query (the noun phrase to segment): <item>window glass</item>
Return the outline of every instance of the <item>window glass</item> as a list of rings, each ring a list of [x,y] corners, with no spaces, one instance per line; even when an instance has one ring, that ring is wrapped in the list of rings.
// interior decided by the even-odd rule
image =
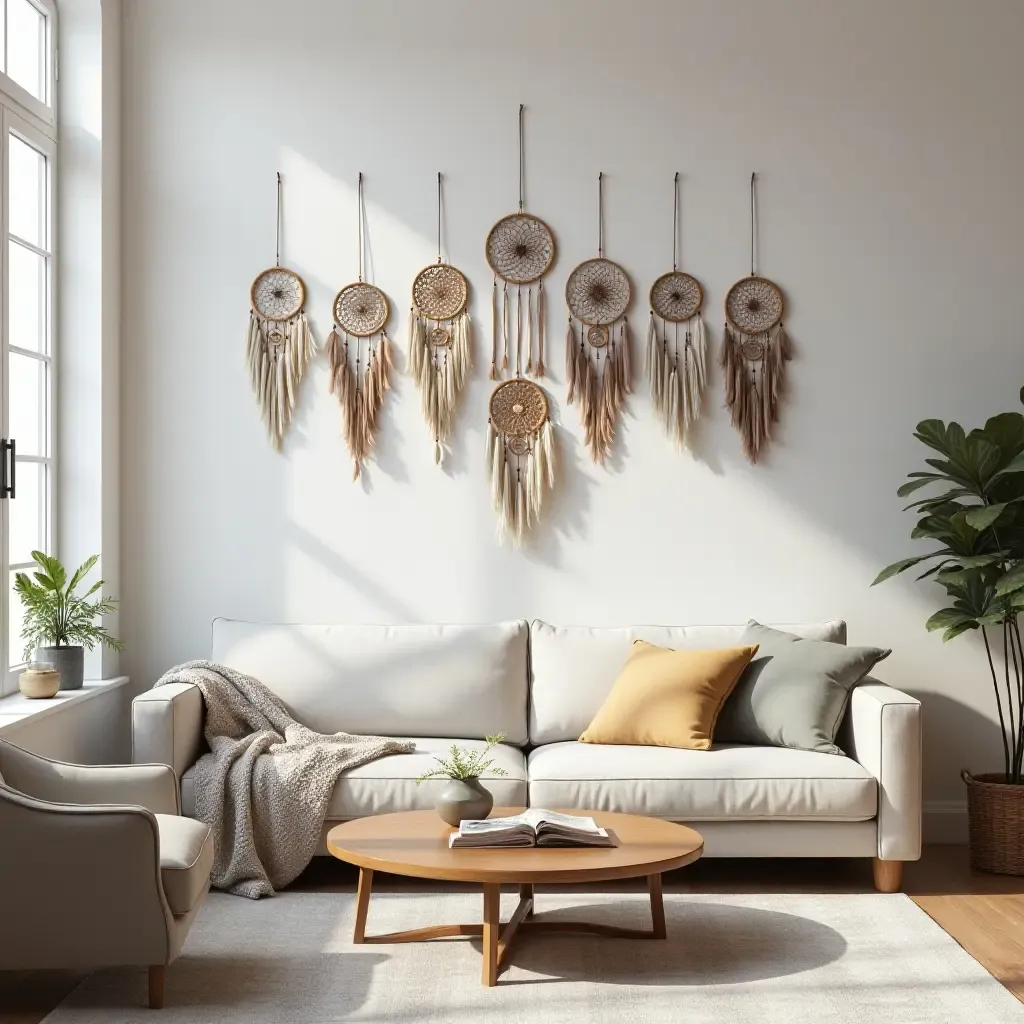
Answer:
[[[44,228],[45,220],[45,157],[14,134],[9,136],[9,232],[39,248],[45,248]]]
[[[9,341],[12,346],[34,352],[44,352],[46,344],[45,318],[46,286],[46,258],[13,240],[9,244]]]
[[[18,456],[46,456],[47,368],[44,360],[11,352],[9,358],[9,435],[16,439]]]
[[[31,552],[38,549],[45,550],[46,546],[45,516],[46,512],[45,489],[47,467],[40,463],[18,461],[16,467],[16,498],[8,502],[10,521],[9,549],[11,566],[31,560]]]
[[[37,99],[45,102],[45,16],[28,0],[7,0],[7,74]]]

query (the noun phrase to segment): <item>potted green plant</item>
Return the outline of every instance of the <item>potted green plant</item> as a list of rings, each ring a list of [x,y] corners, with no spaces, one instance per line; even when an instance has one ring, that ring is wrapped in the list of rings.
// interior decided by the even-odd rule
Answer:
[[[449,824],[457,828],[463,819],[482,819],[488,816],[493,807],[493,795],[480,783],[480,777],[488,772],[493,776],[506,776],[507,772],[499,767],[493,767],[494,759],[487,757],[492,749],[504,740],[504,733],[485,736],[486,746],[481,750],[468,750],[453,743],[450,747],[448,757],[436,756],[437,766],[417,778],[417,785],[430,778],[446,778],[450,781],[440,792],[435,801],[435,808],[440,817]]]
[[[34,550],[31,557],[38,567],[30,579],[27,573],[16,573],[15,590],[22,603],[24,612],[21,636],[26,643],[24,657],[35,661],[52,663],[60,675],[60,690],[80,689],[83,681],[84,652],[101,644],[116,650],[124,650],[124,645],[95,621],[116,608],[117,600],[107,597],[89,600],[104,585],[102,580],[95,583],[82,595],[75,594],[75,590],[96,564],[98,556],[89,557],[68,580],[66,569],[58,559]]]
[[[926,621],[928,630],[942,630],[946,642],[968,631],[980,631],[1000,727],[1003,772],[975,775],[961,771],[967,788],[972,865],[986,871],[1024,875],[1024,650],[1018,617],[1024,608],[1024,415],[1010,411],[990,418],[983,427],[966,432],[958,423],[929,419],[918,424],[915,437],[941,457],[925,458],[926,469],[913,472],[897,492],[902,498],[932,488],[939,491],[906,506],[920,517],[910,537],[934,542],[933,550],[889,564],[875,579],[875,584],[920,565],[924,570],[917,579],[932,579],[943,587],[950,601]]]

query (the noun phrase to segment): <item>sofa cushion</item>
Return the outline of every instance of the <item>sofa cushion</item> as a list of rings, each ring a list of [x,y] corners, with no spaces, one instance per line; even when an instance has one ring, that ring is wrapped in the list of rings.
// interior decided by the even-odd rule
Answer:
[[[296,719],[315,731],[410,737],[458,735],[477,738],[502,731],[510,744],[523,745],[527,740],[527,624],[523,621],[483,625],[268,625],[220,619],[214,620],[212,660],[254,676],[280,696]]]
[[[722,706],[745,667],[757,650],[756,646],[702,650],[671,650],[637,640],[611,691],[594,718],[579,739],[584,743],[650,745],[703,750],[710,749],[716,720]]]
[[[655,645],[677,649],[693,649],[738,646],[746,625],[706,626],[634,626],[612,627],[554,626],[535,620],[530,629],[531,671],[530,740],[533,745],[577,739],[593,718],[609,693],[634,640],[639,639]],[[778,627],[802,637],[839,643],[846,642],[846,625],[841,619],[816,624],[786,625]]]
[[[480,740],[425,737],[414,737],[417,749],[414,753],[390,755],[342,773],[335,786],[327,811],[327,820],[343,820],[375,814],[408,810],[430,809],[446,780],[433,778],[417,785],[415,779],[434,766],[434,755],[446,753],[452,742],[471,749],[482,749],[486,744]],[[507,777],[483,776],[483,785],[493,794],[497,806],[525,806],[527,798],[525,755],[515,747],[501,743],[491,751],[496,766],[505,769]],[[194,771],[190,768],[182,777],[181,793],[183,814],[195,815]]]
[[[746,668],[721,713],[715,739],[723,743],[776,745],[839,755],[845,753],[835,742],[852,690],[878,662],[890,654],[891,650],[868,647],[857,647],[802,638],[788,632],[772,629],[751,620],[744,633],[745,643],[759,645],[758,653]]]
[[[156,814],[159,837],[159,853],[161,878],[166,898],[173,913],[179,915],[188,913],[206,889],[214,862],[214,844],[211,831],[207,825],[188,817],[174,815]]]
[[[720,820],[787,820],[854,821],[874,818],[877,807],[877,782],[865,769],[851,758],[785,748],[746,746],[715,746],[708,752],[661,747],[599,746],[574,742],[563,742],[539,747],[530,754],[528,765],[530,806],[550,808],[578,808],[643,814],[683,821]]]

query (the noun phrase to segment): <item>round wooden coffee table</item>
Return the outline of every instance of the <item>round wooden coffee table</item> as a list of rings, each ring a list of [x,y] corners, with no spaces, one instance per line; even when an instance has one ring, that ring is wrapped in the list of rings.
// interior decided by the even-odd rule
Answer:
[[[493,986],[516,933],[538,931],[583,932],[621,938],[664,939],[666,935],[661,873],[687,865],[702,856],[703,838],[693,829],[659,819],[619,813],[573,810],[567,813],[591,816],[614,835],[618,844],[615,848],[545,847],[492,849],[448,849],[448,838],[453,830],[433,810],[384,814],[348,821],[329,830],[327,847],[332,856],[360,867],[353,943],[422,941],[441,937],[483,935],[482,984]],[[480,883],[483,889],[483,924],[444,924],[407,931],[368,936],[365,930],[374,871],[438,880]],[[647,876],[653,925],[650,929],[623,928],[587,922],[547,921],[533,917],[535,883],[584,883]],[[520,902],[507,923],[499,922],[500,885],[519,884]],[[519,813],[522,808],[495,808],[494,817]]]

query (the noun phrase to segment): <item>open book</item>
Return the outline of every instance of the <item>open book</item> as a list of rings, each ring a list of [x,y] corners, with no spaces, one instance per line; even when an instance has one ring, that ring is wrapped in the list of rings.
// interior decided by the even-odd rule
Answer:
[[[569,815],[542,809],[530,809],[518,815],[480,820],[463,820],[459,828],[449,836],[449,848],[557,846],[578,846],[613,847],[618,845],[604,828],[599,827],[591,817]]]

